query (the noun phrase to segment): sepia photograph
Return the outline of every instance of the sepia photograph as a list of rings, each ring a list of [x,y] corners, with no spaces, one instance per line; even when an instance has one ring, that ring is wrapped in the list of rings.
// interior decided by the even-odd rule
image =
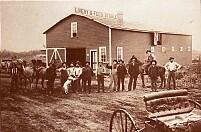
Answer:
[[[0,132],[201,132],[201,0],[81,0],[68,0],[58,1],[52,0],[14,1],[0,0]]]

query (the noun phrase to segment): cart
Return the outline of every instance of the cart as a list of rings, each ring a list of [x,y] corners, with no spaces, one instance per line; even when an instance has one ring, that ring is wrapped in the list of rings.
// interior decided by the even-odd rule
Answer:
[[[144,125],[145,127],[140,129],[135,122],[131,115],[127,110],[123,109],[119,109],[114,111],[111,117],[110,121],[109,132],[201,132],[201,106],[198,102],[191,100],[188,96],[188,91],[186,90],[168,90],[170,91],[165,91],[157,92],[145,95],[144,97],[144,101],[146,109],[148,113],[148,115],[145,119]]]

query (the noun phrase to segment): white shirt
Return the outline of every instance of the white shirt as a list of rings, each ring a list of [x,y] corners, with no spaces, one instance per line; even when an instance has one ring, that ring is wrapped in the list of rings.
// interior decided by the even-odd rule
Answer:
[[[75,67],[75,74],[78,78],[82,73],[82,68],[80,67]]]
[[[75,76],[75,67],[69,67],[67,70],[67,71],[70,77],[71,76]]]
[[[181,67],[182,66],[175,62],[169,62],[165,64],[165,66],[166,70],[170,71],[174,71],[180,69]]]

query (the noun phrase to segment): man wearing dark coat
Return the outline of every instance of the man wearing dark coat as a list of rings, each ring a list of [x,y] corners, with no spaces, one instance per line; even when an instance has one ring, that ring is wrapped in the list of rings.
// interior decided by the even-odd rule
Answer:
[[[127,74],[127,70],[123,62],[123,60],[119,60],[119,64],[117,68],[117,79],[118,77],[117,81],[118,87],[117,86],[117,91],[120,91],[120,83],[122,83],[122,91],[124,91],[124,85],[125,75]]]
[[[84,87],[83,85],[84,89],[84,92],[87,92],[87,89],[86,86],[87,88],[86,84],[88,84],[88,92],[91,93],[91,79],[93,75],[93,71],[91,67],[90,68],[90,63],[88,62],[86,62],[86,65],[83,69],[83,70],[82,74],[83,72],[82,76],[83,82]]]
[[[139,71],[139,64],[140,66],[139,62],[138,62],[136,57],[132,57],[131,60],[130,64],[129,62],[128,72],[130,76],[129,81],[128,87],[128,91],[131,91],[132,84],[133,86],[133,90],[137,88],[136,87],[137,78],[140,72]]]
[[[56,76],[56,68],[54,64],[50,63],[49,66],[46,71],[47,86],[47,92],[48,94],[52,94],[53,92],[54,87],[54,83]]]
[[[156,91],[157,89],[157,83],[158,75],[157,71],[158,73],[157,61],[155,60],[154,59],[151,63],[151,64],[148,70],[148,74],[150,78],[151,82],[151,87],[152,85],[151,89],[152,87],[152,91]]]

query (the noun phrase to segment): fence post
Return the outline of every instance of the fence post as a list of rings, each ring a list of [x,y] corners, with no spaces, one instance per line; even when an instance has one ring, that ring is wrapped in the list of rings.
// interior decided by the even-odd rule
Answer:
[[[199,54],[199,58],[198,67],[198,74],[200,74],[200,68],[201,62],[200,64],[201,58]]]

